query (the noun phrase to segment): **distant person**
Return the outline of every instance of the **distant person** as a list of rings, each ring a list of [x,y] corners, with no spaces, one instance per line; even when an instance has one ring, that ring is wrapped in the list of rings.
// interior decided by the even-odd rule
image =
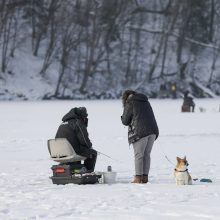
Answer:
[[[132,183],[148,183],[148,177],[150,166],[150,156],[153,145],[159,134],[158,127],[154,115],[153,111],[147,97],[143,94],[130,90],[126,90],[123,94],[122,100],[124,109],[123,114],[121,117],[122,123],[128,127],[128,138],[129,144],[133,144],[135,161],[135,177]]]
[[[167,91],[168,93],[167,89],[166,84],[161,84],[160,86],[159,97],[162,98],[167,98]]]
[[[87,111],[85,107],[80,107],[78,108],[74,108],[69,111],[62,119],[62,123],[59,127],[55,138],[66,138],[70,143],[74,149],[76,153],[87,158],[84,162],[85,167],[87,168],[88,172],[92,172],[94,171],[97,155],[97,150],[96,152],[93,148],[92,150],[92,144],[89,138],[88,131],[87,132],[88,120],[88,116]]]
[[[171,94],[173,99],[176,99],[177,97],[176,90],[177,92],[177,87],[176,83],[171,83],[170,88]]]
[[[195,104],[192,97],[190,96],[189,95],[189,91],[186,91],[184,94],[184,98],[182,106],[182,112],[194,112],[195,106]]]

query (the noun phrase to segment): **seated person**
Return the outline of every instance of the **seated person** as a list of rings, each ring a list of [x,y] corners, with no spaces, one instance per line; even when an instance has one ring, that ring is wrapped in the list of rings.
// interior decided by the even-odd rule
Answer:
[[[192,97],[190,96],[189,95],[189,91],[186,91],[184,94],[184,99],[182,107],[182,112],[194,112],[195,104]]]
[[[88,120],[88,116],[87,111],[85,107],[80,107],[78,108],[74,108],[69,111],[62,119],[62,123],[59,127],[57,132],[55,138],[66,138],[70,143],[74,149],[76,153],[87,158],[84,162],[85,167],[87,168],[88,172],[92,172],[94,171],[97,155],[97,151],[96,151],[92,148],[92,144],[89,138],[88,131],[87,132]]]

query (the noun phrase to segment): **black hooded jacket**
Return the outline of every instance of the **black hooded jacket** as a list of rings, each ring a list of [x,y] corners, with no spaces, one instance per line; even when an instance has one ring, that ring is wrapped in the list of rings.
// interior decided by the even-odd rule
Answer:
[[[127,126],[129,126],[128,129],[128,140],[130,144],[135,142],[141,138],[153,134],[155,134],[157,139],[159,132],[156,120],[151,106],[149,102],[147,97],[143,94],[137,93],[138,94],[133,94],[128,97],[125,103],[124,110],[123,114],[121,118],[123,124]]]
[[[81,152],[80,147],[85,147],[90,149],[92,146],[87,130],[87,125],[88,121],[87,116],[88,116],[85,108],[72,108],[62,119],[63,123],[60,125],[56,134],[55,138],[66,138],[70,143],[76,152],[77,153],[81,154],[79,153]]]

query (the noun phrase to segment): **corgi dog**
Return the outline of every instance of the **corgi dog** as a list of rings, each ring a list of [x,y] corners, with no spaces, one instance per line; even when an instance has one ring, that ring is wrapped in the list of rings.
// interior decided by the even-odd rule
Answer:
[[[175,166],[174,174],[176,182],[176,185],[192,185],[192,179],[188,171],[188,164],[189,166],[187,159],[186,161],[186,156],[182,159],[178,157],[176,157],[177,161],[176,168]]]

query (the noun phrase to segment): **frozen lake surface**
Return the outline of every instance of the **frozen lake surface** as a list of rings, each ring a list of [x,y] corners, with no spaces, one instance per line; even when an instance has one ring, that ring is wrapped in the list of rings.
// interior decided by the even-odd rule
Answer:
[[[130,184],[134,173],[133,148],[127,144],[127,128],[122,125],[120,119],[122,112],[122,106],[120,101],[73,101],[17,102],[0,102],[0,187],[0,219],[4,220],[21,219],[31,220],[38,219],[54,220],[59,219],[77,219],[111,220],[115,219],[126,220],[186,220],[220,220],[220,114],[219,110],[220,104],[220,99],[201,99],[196,101],[196,113],[181,113],[180,108],[183,100],[150,100],[153,107],[160,131],[160,135],[153,147],[151,158],[150,182],[146,184]],[[89,134],[94,148],[103,153],[109,155],[114,161],[102,155],[98,156],[96,171],[105,171],[108,165],[112,166],[113,170],[117,172],[117,183],[110,185],[106,184],[84,185],[53,185],[49,177],[51,173],[50,167],[57,162],[50,161],[47,146],[47,140],[53,138],[64,114],[74,107],[86,106],[89,114]],[[173,175],[174,165],[177,156],[186,156],[189,162],[189,172],[193,178],[210,178],[213,183],[204,183],[195,180],[192,186],[176,186]],[[199,107],[205,108],[205,112],[200,112]],[[166,160],[166,155],[171,162]]]

